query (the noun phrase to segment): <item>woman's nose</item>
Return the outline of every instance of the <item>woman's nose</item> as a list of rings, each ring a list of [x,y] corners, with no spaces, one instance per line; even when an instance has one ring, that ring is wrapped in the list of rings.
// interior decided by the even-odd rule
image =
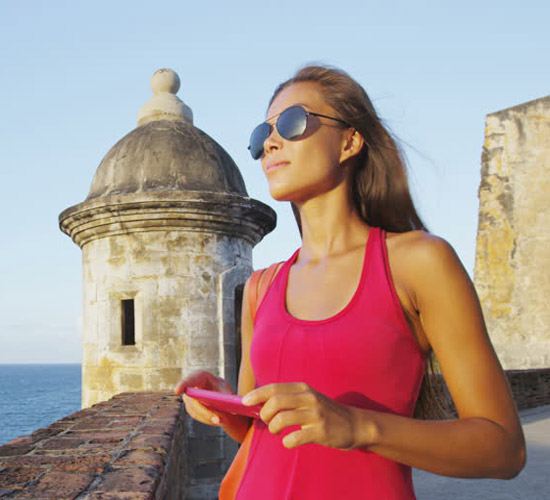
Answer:
[[[270,133],[264,142],[264,153],[266,153],[274,148],[280,148],[281,143],[282,139],[277,130],[276,127],[272,127],[272,129]]]

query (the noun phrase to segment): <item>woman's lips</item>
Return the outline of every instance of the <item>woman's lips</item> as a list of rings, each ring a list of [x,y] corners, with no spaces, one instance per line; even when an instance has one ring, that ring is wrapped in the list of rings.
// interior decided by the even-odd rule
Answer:
[[[266,171],[268,172],[284,166],[288,164],[290,162],[286,161],[282,161],[284,162],[279,162],[271,164],[270,164],[266,167]]]

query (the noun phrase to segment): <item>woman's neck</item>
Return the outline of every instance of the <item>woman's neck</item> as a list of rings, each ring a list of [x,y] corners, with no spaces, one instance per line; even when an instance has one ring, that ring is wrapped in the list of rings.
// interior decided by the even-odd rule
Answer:
[[[319,261],[329,257],[344,254],[353,249],[364,244],[365,239],[368,233],[369,227],[359,216],[352,206],[346,202],[335,203],[334,200],[316,198],[303,203],[296,203],[300,215],[302,230],[302,246],[300,251],[299,260],[308,261]]]

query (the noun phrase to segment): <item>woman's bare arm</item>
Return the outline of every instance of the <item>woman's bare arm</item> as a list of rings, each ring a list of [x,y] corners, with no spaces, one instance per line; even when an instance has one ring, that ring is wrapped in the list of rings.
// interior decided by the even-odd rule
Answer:
[[[358,410],[356,414],[356,447],[366,446],[370,450],[395,461],[442,475],[467,478],[482,477],[507,479],[515,477],[524,467],[526,460],[525,439],[507,380],[488,335],[475,288],[451,245],[441,238],[418,230],[418,235],[407,249],[408,266],[407,271],[424,331],[439,362],[440,367],[458,413],[459,419],[425,421],[369,410]]]
[[[250,278],[246,280],[243,292],[241,315],[241,362],[239,370],[238,385],[237,393],[242,396],[246,394],[255,388],[255,380],[250,361],[250,347],[252,338],[253,328],[251,313],[249,309],[248,289]],[[220,423],[225,432],[233,439],[238,442],[242,442],[252,422],[251,418],[243,416],[227,414]]]

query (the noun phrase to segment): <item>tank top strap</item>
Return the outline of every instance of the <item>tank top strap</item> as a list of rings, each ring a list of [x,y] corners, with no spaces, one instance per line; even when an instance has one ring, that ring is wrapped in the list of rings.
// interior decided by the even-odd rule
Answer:
[[[367,283],[366,291],[363,295],[363,300],[372,301],[376,301],[380,300],[385,301],[389,299],[388,275],[387,273],[389,269],[386,245],[386,232],[382,227],[376,226],[371,226],[371,236],[369,239],[369,244],[368,259],[365,265],[365,274],[364,278]]]
[[[261,310],[262,314],[266,308],[266,303],[269,308],[269,303],[277,298],[280,293],[281,284],[281,278],[284,273],[288,272],[287,269],[301,248],[297,248],[294,252],[287,260],[278,262],[273,264],[268,268],[265,268],[265,272],[261,279],[263,286],[262,293],[257,295],[256,305],[253,316],[252,314],[253,325],[255,325],[257,316]]]
[[[360,280],[358,288],[358,295],[357,300],[362,303],[371,301],[373,294],[377,294],[377,288],[380,282],[379,277],[380,274],[379,270],[383,261],[381,245],[383,241],[383,228],[376,226],[370,226],[368,237],[366,244],[363,266]],[[363,306],[363,304],[359,306],[359,311]]]
[[[400,301],[392,274],[388,255],[387,242],[387,231],[379,227],[376,236],[376,243],[373,247],[371,262],[368,279],[370,283],[377,291],[374,298],[379,308],[387,308],[389,312],[389,316],[399,324],[404,335],[409,337],[413,340],[418,352],[422,355],[420,348],[406,317]]]

